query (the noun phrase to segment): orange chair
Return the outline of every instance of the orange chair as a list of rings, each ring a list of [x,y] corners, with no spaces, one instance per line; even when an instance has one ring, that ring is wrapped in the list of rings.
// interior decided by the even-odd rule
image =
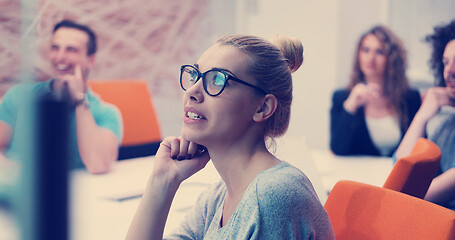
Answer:
[[[389,175],[383,187],[389,189],[405,193],[420,198],[424,198],[432,180],[438,172],[440,164],[441,152],[438,146],[429,140],[420,137],[416,143],[410,155],[402,158],[397,161]]]
[[[152,97],[145,82],[132,80],[116,80],[112,81],[90,81],[89,85],[92,91],[98,94],[104,101],[116,105],[119,109],[122,115],[124,132],[123,139],[119,151],[119,160],[123,159],[146,156],[155,154],[161,141],[161,131],[152,101]]]
[[[451,240],[455,239],[455,212],[451,210],[421,199],[388,189],[351,181],[339,181],[334,187],[330,193],[324,207],[328,213],[337,240],[342,240],[346,239],[353,240],[378,240],[411,239],[415,240],[422,239],[426,239]]]

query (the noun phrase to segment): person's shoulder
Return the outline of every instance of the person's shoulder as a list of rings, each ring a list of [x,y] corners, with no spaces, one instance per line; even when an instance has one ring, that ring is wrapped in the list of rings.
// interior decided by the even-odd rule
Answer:
[[[348,97],[350,92],[348,91],[350,90],[344,89],[338,89],[334,91],[332,95],[332,99],[335,101],[339,100],[343,100],[347,98]]]
[[[409,88],[406,92],[405,94],[406,98],[413,99],[420,98],[420,93],[417,89],[413,88]]]
[[[221,203],[222,204],[227,191],[224,182],[220,180],[220,181],[214,184],[213,184],[200,194],[197,201],[196,202],[200,211],[202,211],[206,214],[209,213],[214,214],[219,207],[221,207]]]
[[[13,92],[15,93],[25,91],[34,90],[41,87],[46,82],[37,82],[33,83],[19,83],[11,87],[7,92],[7,93],[11,93]]]
[[[111,114],[117,115],[121,115],[119,108],[115,105],[111,103],[105,101],[101,99],[101,97],[97,94],[90,90],[87,92],[88,100],[89,98],[90,109],[98,113]]]
[[[13,86],[9,89],[8,90],[2,98],[16,98],[23,99],[24,96],[33,96],[47,88],[48,82],[37,82],[33,83],[20,83]]]
[[[262,172],[258,175],[258,179],[260,180],[258,184],[267,186],[272,185],[272,186],[277,184],[282,185],[280,184],[286,185],[289,183],[300,183],[300,180],[305,178],[304,173],[297,168],[290,164],[284,161],[283,161],[278,164],[267,170]]]
[[[223,181],[221,180],[217,182],[208,187],[201,195],[201,197],[210,198],[216,198],[223,197],[226,193],[226,187]]]
[[[411,88],[410,88],[405,92],[404,99],[405,103],[409,109],[409,115],[410,113],[413,119],[413,117],[420,107],[422,98],[421,97],[420,93],[417,89]]]
[[[292,206],[295,204],[305,204],[305,202],[312,202],[319,201],[312,185],[310,181],[305,174],[295,167],[285,162],[281,162],[281,163],[270,169],[260,174],[257,181],[257,193],[260,204],[271,205],[288,205]]]
[[[297,221],[302,226],[301,230],[308,231],[316,231],[323,235],[330,232],[330,223],[328,216],[314,190],[311,183],[304,173],[286,162],[282,162],[267,174],[263,174],[257,178],[258,180],[256,185],[257,193],[257,202],[259,214],[262,216],[261,219],[275,227],[279,226],[283,227]]]
[[[349,90],[345,88],[340,88],[335,90],[334,89],[333,95],[336,96],[341,95],[345,96],[343,95],[347,95],[349,94]]]

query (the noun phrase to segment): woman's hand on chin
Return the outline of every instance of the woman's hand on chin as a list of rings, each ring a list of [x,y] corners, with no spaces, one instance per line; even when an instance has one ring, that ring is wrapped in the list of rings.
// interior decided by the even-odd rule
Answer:
[[[155,157],[154,163],[153,176],[162,178],[167,177],[171,181],[176,181],[181,182],[188,178],[203,168],[204,168],[207,163],[210,159],[208,152],[204,147],[195,143],[185,140],[181,137],[167,137],[162,141]]]

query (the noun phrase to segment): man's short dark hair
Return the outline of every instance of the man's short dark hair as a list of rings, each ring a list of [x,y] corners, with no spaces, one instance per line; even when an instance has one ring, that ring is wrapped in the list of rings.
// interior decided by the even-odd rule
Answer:
[[[62,21],[58,23],[55,25],[52,33],[54,33],[60,28],[71,28],[79,30],[84,32],[88,35],[87,50],[87,55],[90,56],[96,53],[97,47],[97,42],[95,33],[88,26],[76,23],[76,22],[69,20],[62,20]]]
[[[452,20],[449,24],[445,24],[434,27],[434,33],[426,36],[425,41],[431,45],[432,49],[432,53],[429,62],[430,67],[433,71],[435,79],[435,85],[438,86],[444,87],[446,86],[443,74],[444,68],[443,61],[442,63],[443,55],[446,46],[450,41],[455,39],[455,20]]]

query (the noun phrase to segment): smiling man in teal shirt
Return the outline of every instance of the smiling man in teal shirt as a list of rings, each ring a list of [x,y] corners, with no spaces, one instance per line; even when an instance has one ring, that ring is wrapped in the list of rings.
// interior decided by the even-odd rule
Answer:
[[[29,133],[24,132],[23,126],[33,120],[25,108],[22,99],[25,94],[30,94],[34,98],[55,95],[58,99],[66,85],[71,99],[75,109],[70,112],[70,150],[72,167],[85,167],[89,172],[94,174],[105,173],[109,171],[112,163],[116,161],[118,153],[118,147],[121,141],[123,132],[121,116],[119,110],[114,106],[103,102],[94,94],[90,90],[87,83],[89,71],[93,67],[96,50],[96,36],[89,27],[67,20],[63,20],[54,26],[49,55],[54,76],[50,81],[28,84],[21,84],[12,88],[3,96],[0,106],[0,147],[7,157],[13,159],[20,153],[23,138],[30,137]]]

